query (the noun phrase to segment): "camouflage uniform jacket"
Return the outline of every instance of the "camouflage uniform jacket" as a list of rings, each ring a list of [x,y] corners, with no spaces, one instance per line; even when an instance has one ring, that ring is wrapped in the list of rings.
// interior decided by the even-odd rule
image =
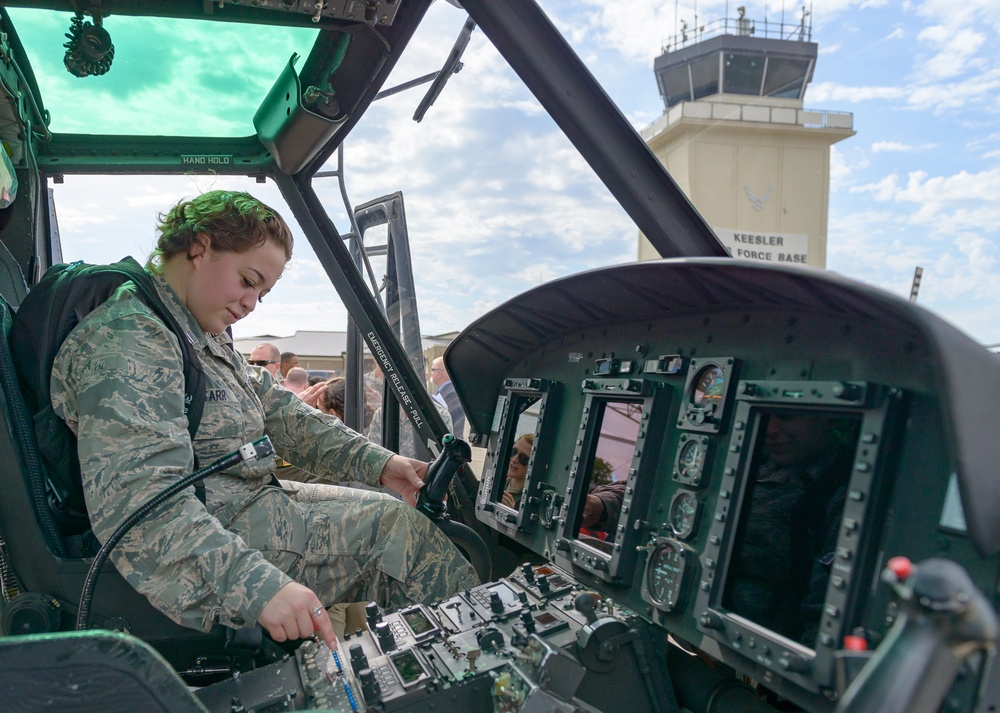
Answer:
[[[275,383],[267,372],[253,370],[228,345],[228,334],[207,335],[163,278],[154,276],[159,293],[198,350],[206,380],[205,411],[192,448],[185,415],[181,352],[176,337],[126,284],[77,326],[62,345],[52,370],[51,389],[54,409],[76,433],[86,500],[95,536],[103,542],[137,507],[194,469],[195,453],[200,468],[267,433],[280,455],[329,480],[350,479],[375,485],[391,452],[370,443],[335,419],[305,405],[298,397]],[[161,611],[182,625],[207,631],[216,623],[239,627],[255,623],[264,605],[291,579],[270,561],[282,562],[305,548],[305,518],[293,500],[273,482],[274,458],[239,465],[206,479],[206,504],[199,502],[192,488],[180,493],[128,533],[112,552],[111,559],[127,581]],[[266,536],[249,543],[226,527],[238,516],[264,523]]]

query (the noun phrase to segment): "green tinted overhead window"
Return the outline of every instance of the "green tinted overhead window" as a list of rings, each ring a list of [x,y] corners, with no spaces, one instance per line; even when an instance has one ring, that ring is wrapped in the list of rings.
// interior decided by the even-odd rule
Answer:
[[[105,75],[76,78],[63,66],[64,46],[73,14],[40,10],[9,8],[8,12],[29,57],[46,109],[51,113],[50,131],[61,133],[235,137],[253,135],[252,117],[293,52],[307,57],[319,30],[205,21],[140,18],[112,14],[103,21],[116,50],[112,66]]]

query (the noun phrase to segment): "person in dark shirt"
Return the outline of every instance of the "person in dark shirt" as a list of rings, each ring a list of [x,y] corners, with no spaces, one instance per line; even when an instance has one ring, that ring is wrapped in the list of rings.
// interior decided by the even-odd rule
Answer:
[[[723,605],[731,611],[796,641],[811,646],[815,640],[847,490],[858,423],[852,420],[800,414],[775,413],[768,415],[762,451],[755,453],[743,506],[747,511],[741,521]]]

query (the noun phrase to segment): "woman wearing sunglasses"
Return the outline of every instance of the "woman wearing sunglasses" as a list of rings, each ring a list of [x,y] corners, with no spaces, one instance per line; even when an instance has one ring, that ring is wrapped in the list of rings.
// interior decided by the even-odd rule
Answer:
[[[533,446],[534,433],[526,433],[519,436],[515,442],[511,453],[504,490],[501,500],[502,504],[515,509],[519,508],[520,501],[524,487],[528,464]]]

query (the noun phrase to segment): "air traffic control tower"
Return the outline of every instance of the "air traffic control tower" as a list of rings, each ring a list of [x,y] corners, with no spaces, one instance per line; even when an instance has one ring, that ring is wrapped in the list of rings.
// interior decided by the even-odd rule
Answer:
[[[683,23],[680,32],[666,43],[664,52],[654,61],[654,70],[666,113],[642,131],[642,136],[733,256],[758,261],[805,264],[825,268],[831,145],[854,135],[853,114],[804,108],[804,98],[817,58],[817,44],[811,41],[811,23],[805,9],[800,24],[758,23],[745,17],[741,6],[738,18],[721,20],[689,30]],[[640,234],[638,259],[659,258],[650,243]]]

